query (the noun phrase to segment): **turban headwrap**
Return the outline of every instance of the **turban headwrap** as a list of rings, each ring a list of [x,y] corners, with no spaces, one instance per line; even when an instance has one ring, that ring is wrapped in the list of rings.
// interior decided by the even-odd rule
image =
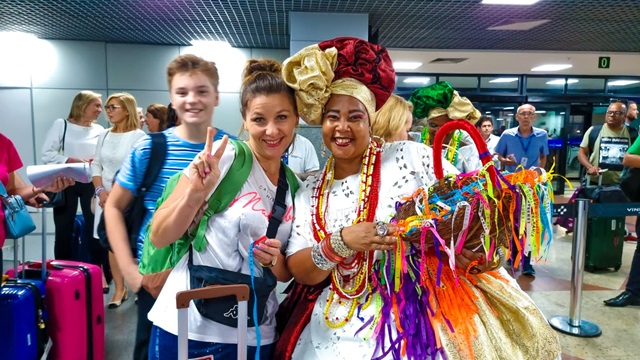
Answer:
[[[391,94],[395,86],[395,72],[390,58],[387,51],[384,47],[370,43],[364,40],[350,37],[341,37],[309,46],[301,50],[283,63],[282,75],[286,83],[295,90],[296,101],[300,117],[308,124],[316,125],[321,124],[324,107],[332,94],[348,95],[356,98],[364,105],[370,117],[383,105]]]
[[[442,115],[446,115],[451,119],[465,119],[469,121],[474,125],[481,116],[481,114],[466,97],[461,97],[452,87],[448,82],[442,81],[435,84],[415,90],[409,100],[413,104],[414,108],[413,114],[416,118],[428,120]]]

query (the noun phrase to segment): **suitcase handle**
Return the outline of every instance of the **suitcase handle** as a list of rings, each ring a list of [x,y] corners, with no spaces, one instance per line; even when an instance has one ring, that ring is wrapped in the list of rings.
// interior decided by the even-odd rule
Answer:
[[[235,296],[238,302],[243,301],[249,301],[249,289],[248,285],[242,284],[238,284],[236,285],[216,285],[190,290],[181,291],[176,294],[176,305],[178,309],[188,308],[191,301],[195,299],[209,299],[230,296]]]
[[[238,319],[245,319],[248,315],[248,305],[250,290],[248,285],[244,284],[237,284],[233,285],[214,285],[196,289],[181,291],[176,294],[176,304],[178,311],[178,360],[184,360],[188,359],[188,310],[190,302],[195,299],[209,299],[230,296],[235,296],[238,302]],[[246,360],[247,356],[246,341],[247,325],[247,321],[238,321],[238,360]]]

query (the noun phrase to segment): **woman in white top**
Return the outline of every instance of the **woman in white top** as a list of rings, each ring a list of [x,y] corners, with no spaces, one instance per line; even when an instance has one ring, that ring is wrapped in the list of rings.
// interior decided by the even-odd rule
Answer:
[[[97,229],[103,210],[104,205],[112,188],[115,175],[130,152],[135,142],[146,134],[139,127],[140,121],[136,108],[137,104],[133,96],[127,93],[118,93],[110,96],[105,107],[108,120],[113,126],[100,134],[93,162],[91,164],[96,199],[94,205],[95,219],[93,229],[93,237],[98,239]],[[108,308],[117,308],[128,296],[123,277],[119,270],[113,253],[109,252],[108,258],[115,289]],[[106,250],[97,248],[96,252],[100,253],[103,265],[106,265]]]
[[[196,250],[198,238],[194,239],[193,264],[206,266],[243,274],[255,273],[255,277],[263,277],[263,267],[270,268],[279,281],[289,281],[291,276],[286,267],[284,256],[281,251],[290,235],[293,216],[292,189],[298,185],[287,181],[289,188],[285,197],[286,211],[274,237],[256,244],[253,248],[254,263],[251,264],[251,244],[265,234],[270,215],[273,208],[282,164],[281,157],[293,138],[298,119],[293,92],[284,82],[280,74],[280,64],[272,60],[249,60],[245,69],[241,98],[242,125],[249,136],[247,143],[253,160],[248,177],[229,206],[209,219],[204,237],[206,241],[201,252]],[[227,138],[212,143],[213,134],[210,127],[205,147],[184,172],[170,196],[155,212],[151,227],[151,241],[155,247],[161,248],[172,244],[185,233],[191,221],[211,196],[223,178],[238,175],[228,172],[235,158],[234,143],[227,143]],[[149,347],[149,360],[177,359],[177,322],[176,293],[190,288],[189,253],[174,267],[148,316],[153,323]],[[203,316],[192,302],[189,311],[189,358],[233,359],[237,356],[237,329]],[[277,340],[275,316],[278,304],[274,290],[264,300],[266,305],[260,326],[249,326],[247,337],[248,350],[247,358],[270,359],[273,343]],[[171,96],[173,102],[185,95],[179,92]],[[182,121],[193,121],[191,117],[179,116]],[[287,179],[296,176],[291,172]]]
[[[84,163],[88,166],[95,153],[98,137],[105,128],[95,123],[102,110],[101,94],[90,91],[82,91],[74,97],[68,119],[57,119],[53,124],[48,133],[42,148],[42,159],[45,164]],[[65,189],[63,193],[65,199],[61,205],[54,207],[55,238],[54,255],[56,259],[90,261],[89,248],[79,248],[73,241],[74,224],[79,201],[84,219],[83,239],[91,239],[94,220],[94,216],[91,210],[91,199],[94,194],[94,187],[92,183],[78,183]]]

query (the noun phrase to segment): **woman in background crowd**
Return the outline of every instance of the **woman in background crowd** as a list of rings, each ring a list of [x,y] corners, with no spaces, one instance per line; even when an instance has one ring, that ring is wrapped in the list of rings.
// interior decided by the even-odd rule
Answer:
[[[146,134],[138,128],[140,122],[136,108],[137,104],[133,96],[127,93],[117,93],[109,96],[105,109],[108,120],[113,126],[100,134],[93,162],[91,164],[93,178],[92,179],[95,189],[94,214],[95,216],[93,238],[98,239],[97,228],[103,212],[103,208],[112,189],[115,175],[130,152],[135,142]],[[97,245],[93,253],[104,269],[109,268],[114,282],[114,292],[107,308],[118,308],[122,302],[127,299],[128,295],[123,276],[120,271],[113,253],[105,250],[97,241],[93,241]],[[103,291],[110,291],[108,285]]]
[[[165,130],[169,125],[167,114],[167,107],[161,104],[152,104],[147,107],[146,118],[145,122],[150,132],[160,132]]]
[[[414,91],[409,100],[414,106],[414,115],[422,121],[426,127],[423,131],[423,142],[431,146],[431,141],[441,126],[453,119],[463,119],[475,124],[482,115],[466,97],[462,97],[453,89],[449,83],[443,81]],[[447,160],[463,173],[469,172],[482,168],[476,147],[466,132],[459,130],[445,136],[443,154]]]
[[[380,137],[386,142],[396,141],[413,140],[409,135],[413,120],[413,105],[398,95],[392,94],[382,108],[377,112],[373,118],[371,128],[373,134]]]
[[[45,139],[42,150],[42,159],[45,164],[84,163],[88,166],[95,153],[98,137],[105,128],[95,123],[102,111],[101,95],[91,91],[82,91],[74,97],[68,118],[55,120]],[[91,261],[89,248],[74,249],[73,236],[75,218],[79,201],[84,219],[83,239],[89,239],[93,237],[94,216],[91,207],[91,200],[94,195],[94,185],[90,183],[78,183],[66,188],[62,193],[63,201],[59,206],[54,207],[55,238],[54,255],[56,259]]]

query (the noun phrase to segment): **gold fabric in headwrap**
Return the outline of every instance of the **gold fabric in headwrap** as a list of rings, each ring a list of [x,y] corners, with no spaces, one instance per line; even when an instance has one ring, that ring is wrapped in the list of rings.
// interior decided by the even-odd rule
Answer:
[[[371,119],[375,114],[376,104],[375,96],[372,91],[359,81],[351,78],[345,78],[334,81],[330,86],[330,94],[346,95],[351,96],[359,100],[365,107]]]
[[[331,94],[330,86],[334,78],[334,69],[336,65],[337,57],[337,51],[334,47],[322,52],[317,44],[308,46],[286,60],[283,64],[282,74],[285,81],[289,86],[295,90],[296,101],[300,117],[307,123],[313,125],[317,125],[321,124],[322,120],[323,109]]]
[[[470,100],[465,97],[461,97],[457,91],[454,91],[450,105],[446,109],[440,108],[434,108],[429,111],[428,120],[446,114],[451,119],[464,119],[469,120],[473,125],[477,122],[481,116],[481,113],[475,108]]]

